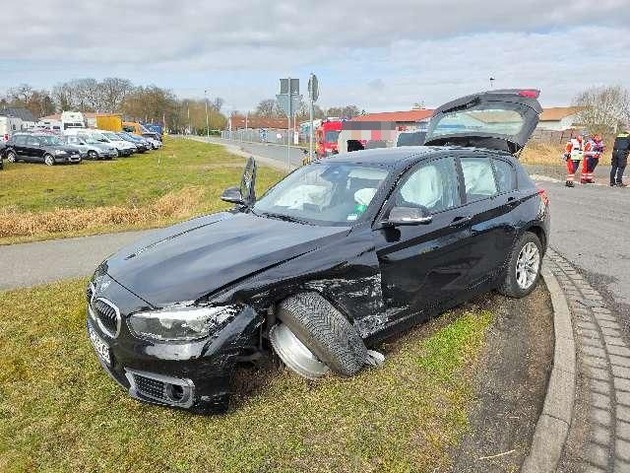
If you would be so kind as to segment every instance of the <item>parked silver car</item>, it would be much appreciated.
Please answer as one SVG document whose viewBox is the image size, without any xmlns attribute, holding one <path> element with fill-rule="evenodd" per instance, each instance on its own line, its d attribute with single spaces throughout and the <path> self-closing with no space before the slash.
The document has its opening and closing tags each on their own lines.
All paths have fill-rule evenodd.
<svg viewBox="0 0 630 473">
<path fill-rule="evenodd" d="M 115 147 L 106 143 L 102 143 L 88 136 L 68 135 L 64 137 L 65 143 L 78 149 L 84 159 L 86 158 L 96 160 L 104 159 L 109 160 L 118 156 L 118 152 Z"/>
</svg>

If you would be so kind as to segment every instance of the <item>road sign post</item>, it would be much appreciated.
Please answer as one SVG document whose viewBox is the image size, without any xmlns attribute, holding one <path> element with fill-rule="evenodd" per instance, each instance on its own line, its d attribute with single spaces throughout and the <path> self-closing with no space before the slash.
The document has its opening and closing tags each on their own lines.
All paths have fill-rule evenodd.
<svg viewBox="0 0 630 473">
<path fill-rule="evenodd" d="M 287 168 L 290 169 L 290 151 L 292 130 L 291 127 L 291 122 L 294 111 L 298 110 L 301 101 L 301 97 L 299 94 L 299 79 L 288 78 L 280 80 L 280 93 L 276 95 L 278 104 L 283 111 L 287 114 L 288 123 L 287 134 Z"/>
<path fill-rule="evenodd" d="M 317 76 L 311 72 L 308 83 L 309 103 L 309 161 L 312 161 L 313 157 L 313 140 L 314 132 L 313 128 L 314 114 L 314 104 L 317 100 L 319 95 L 319 89 Z"/>
</svg>

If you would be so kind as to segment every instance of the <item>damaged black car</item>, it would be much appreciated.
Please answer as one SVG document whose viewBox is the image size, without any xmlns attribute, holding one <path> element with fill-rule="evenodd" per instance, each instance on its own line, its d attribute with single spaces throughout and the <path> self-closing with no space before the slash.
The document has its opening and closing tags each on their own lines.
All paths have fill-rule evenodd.
<svg viewBox="0 0 630 473">
<path fill-rule="evenodd" d="M 295 373 L 313 380 L 330 373 L 351 377 L 375 358 L 367 351 L 386 338 L 484 292 L 496 289 L 510 297 L 524 297 L 536 287 L 550 227 L 547 195 L 535 186 L 516 158 L 536 126 L 541 109 L 534 90 L 497 90 L 461 98 L 437 109 L 428 128 L 425 146 L 370 150 L 334 156 L 297 169 L 257 199 L 254 193 L 257 166 L 250 158 L 240 186 L 225 190 L 222 198 L 236 205 L 232 210 L 204 216 L 161 230 L 107 258 L 97 269 L 87 288 L 87 330 L 104 370 L 133 397 L 143 401 L 205 413 L 227 410 L 232 376 L 239 364 L 273 352 Z"/>
</svg>

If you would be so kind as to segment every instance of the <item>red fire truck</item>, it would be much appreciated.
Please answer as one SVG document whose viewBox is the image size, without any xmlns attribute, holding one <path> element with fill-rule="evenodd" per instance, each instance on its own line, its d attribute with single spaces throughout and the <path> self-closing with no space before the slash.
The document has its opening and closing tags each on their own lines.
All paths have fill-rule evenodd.
<svg viewBox="0 0 630 473">
<path fill-rule="evenodd" d="M 319 126 L 315 129 L 316 145 L 316 153 L 318 158 L 329 156 L 338 153 L 338 138 L 339 134 L 342 129 L 342 121 L 338 118 L 331 118 L 323 119 Z"/>
</svg>

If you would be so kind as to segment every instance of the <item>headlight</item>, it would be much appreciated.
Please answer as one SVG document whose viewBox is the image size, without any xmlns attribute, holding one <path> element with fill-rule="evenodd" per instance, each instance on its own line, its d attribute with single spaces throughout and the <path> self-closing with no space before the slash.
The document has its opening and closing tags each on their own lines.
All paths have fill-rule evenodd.
<svg viewBox="0 0 630 473">
<path fill-rule="evenodd" d="M 190 341 L 206 337 L 210 334 L 222 328 L 234 319 L 239 310 L 239 306 L 222 306 L 218 307 L 191 307 L 171 308 L 166 310 L 150 312 L 141 312 L 131 315 L 127 321 L 131 329 L 137 336 L 167 341 Z"/>
<path fill-rule="evenodd" d="M 54 150 L 54 154 L 57 155 L 63 155 L 67 154 L 65 150 Z"/>
</svg>

